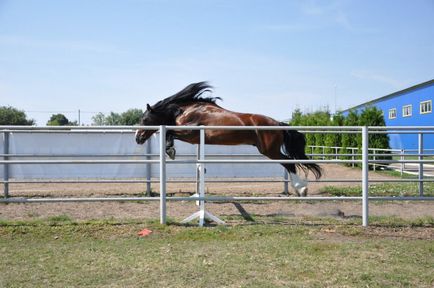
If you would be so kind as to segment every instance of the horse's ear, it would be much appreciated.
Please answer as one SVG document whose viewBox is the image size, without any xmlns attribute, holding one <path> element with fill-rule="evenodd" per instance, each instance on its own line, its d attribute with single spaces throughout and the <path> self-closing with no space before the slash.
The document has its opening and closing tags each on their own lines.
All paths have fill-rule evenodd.
<svg viewBox="0 0 434 288">
<path fill-rule="evenodd" d="M 147 106 L 147 110 L 150 112 L 152 112 L 152 109 L 150 105 L 148 103 Z"/>
</svg>

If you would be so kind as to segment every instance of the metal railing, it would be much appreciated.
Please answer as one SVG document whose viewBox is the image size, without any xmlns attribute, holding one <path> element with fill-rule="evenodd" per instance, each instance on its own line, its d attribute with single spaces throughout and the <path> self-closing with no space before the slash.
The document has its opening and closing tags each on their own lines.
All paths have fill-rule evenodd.
<svg viewBox="0 0 434 288">
<path fill-rule="evenodd" d="M 398 200 L 434 200 L 434 197 L 423 197 L 423 183 L 432 180 L 424 179 L 422 172 L 416 180 L 405 180 L 396 182 L 405 182 L 417 181 L 419 185 L 419 197 L 368 197 L 369 183 L 368 170 L 370 164 L 413 163 L 418 164 L 421 172 L 424 164 L 434 164 L 433 160 L 424 160 L 423 135 L 434 133 L 434 126 L 414 127 L 361 127 L 357 126 L 347 127 L 330 126 L 330 127 L 258 126 L 149 126 L 145 127 L 135 126 L 95 127 L 35 127 L 13 126 L 1 126 L 0 131 L 3 135 L 4 149 L 0 163 L 4 167 L 3 171 L 4 197 L 0 202 L 13 203 L 95 201 L 160 201 L 160 223 L 166 223 L 166 201 L 199 201 L 203 203 L 207 201 L 241 201 L 245 200 L 254 201 L 282 201 L 295 200 L 299 201 L 326 200 L 357 200 L 362 202 L 362 226 L 368 226 L 369 201 Z M 205 154 L 199 159 L 166 161 L 166 134 L 168 130 L 200 130 L 201 140 L 200 149 L 205 152 L 204 132 L 208 130 L 291 130 L 296 129 L 304 133 L 349 133 L 362 135 L 362 144 L 361 153 L 350 153 L 352 160 L 332 159 L 326 159 L 327 154 L 322 155 L 325 159 L 312 160 L 286 160 L 252 159 L 206 159 Z M 317 163 L 358 164 L 362 165 L 361 180 L 346 180 L 362 183 L 362 195 L 354 197 L 232 197 L 225 196 L 213 197 L 204 197 L 204 185 L 205 181 L 204 166 L 211 163 L 215 164 L 234 163 L 259 163 L 263 164 L 290 163 Z M 159 175 L 160 197 L 121 197 L 67 198 L 9 198 L 9 165 L 44 164 L 115 164 L 159 164 Z M 131 160 L 115 159 L 40 159 L 10 159 L 12 155 L 17 158 L 21 155 L 9 154 L 9 132 L 30 132 L 35 133 L 51 131 L 58 132 L 66 131 L 77 132 L 84 131 L 100 133 L 104 131 L 130 132 L 139 128 L 153 130 L 158 130 L 160 140 L 159 159 L 150 159 L 149 155 L 145 155 L 147 159 L 135 159 Z M 418 159 L 405 160 L 399 159 L 384 160 L 371 158 L 377 156 L 382 156 L 386 154 L 369 153 L 368 140 L 369 134 L 376 133 L 410 133 L 419 135 Z M 196 164 L 200 173 L 199 196 L 191 197 L 167 197 L 167 180 L 166 165 Z M 338 156 L 336 152 L 327 156 Z M 289 180 L 282 181 L 287 184 Z M 150 180 L 145 182 L 150 185 Z"/>
</svg>

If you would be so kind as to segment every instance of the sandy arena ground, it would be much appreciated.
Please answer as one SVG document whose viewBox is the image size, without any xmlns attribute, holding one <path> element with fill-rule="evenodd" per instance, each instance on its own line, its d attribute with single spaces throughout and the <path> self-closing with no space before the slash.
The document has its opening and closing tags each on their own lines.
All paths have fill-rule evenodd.
<svg viewBox="0 0 434 288">
<path fill-rule="evenodd" d="M 52 216 L 66 215 L 76 220 L 99 219 L 159 219 L 159 202 L 126 202 L 53 203 L 11 204 L 0 204 L 0 219 L 22 220 L 27 219 L 44 218 Z M 133 184 L 10 184 L 10 195 L 14 197 L 87 197 L 120 196 L 143 196 L 147 186 L 143 183 Z M 280 201 L 270 202 L 262 201 L 253 203 L 242 203 L 242 207 L 249 213 L 256 215 L 273 216 L 278 215 L 290 217 L 314 216 L 353 217 L 361 217 L 361 201 L 335 201 L 309 202 Z M 206 190 L 208 195 L 247 196 L 276 196 L 287 197 L 282 195 L 283 183 L 206 183 Z M 434 203 L 429 201 L 422 202 L 400 201 L 381 203 L 370 202 L 370 216 L 395 216 L 405 219 L 413 219 L 426 216 L 434 217 Z M 324 172 L 323 179 L 361 179 L 361 170 L 332 164 L 323 166 Z M 191 201 L 169 202 L 167 208 L 168 216 L 179 221 L 197 211 L 198 207 Z M 206 203 L 207 210 L 216 215 L 223 216 L 241 215 L 234 203 Z M 195 192 L 195 183 L 170 183 L 168 187 L 168 195 L 189 196 Z M 348 183 L 310 183 L 309 188 L 309 196 L 329 196 L 322 195 L 320 189 L 326 185 L 340 186 L 359 185 Z M 370 179 L 389 179 L 390 177 L 371 172 Z M 158 183 L 152 183 L 152 190 L 158 194 Z"/>
</svg>

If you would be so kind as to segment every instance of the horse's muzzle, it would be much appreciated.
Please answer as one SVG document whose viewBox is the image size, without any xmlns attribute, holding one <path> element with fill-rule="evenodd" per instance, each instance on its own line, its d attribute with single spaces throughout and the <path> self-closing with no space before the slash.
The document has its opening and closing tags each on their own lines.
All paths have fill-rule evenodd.
<svg viewBox="0 0 434 288">
<path fill-rule="evenodd" d="M 138 144 L 143 144 L 149 139 L 152 134 L 156 132 L 156 130 L 149 130 L 137 129 L 135 135 L 137 145 Z"/>
</svg>

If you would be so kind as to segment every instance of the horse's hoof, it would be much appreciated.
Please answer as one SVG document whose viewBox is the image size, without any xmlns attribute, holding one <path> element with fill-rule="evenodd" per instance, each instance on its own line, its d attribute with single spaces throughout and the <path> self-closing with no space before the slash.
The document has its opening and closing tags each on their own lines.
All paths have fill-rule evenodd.
<svg viewBox="0 0 434 288">
<path fill-rule="evenodd" d="M 306 197 L 308 192 L 308 188 L 306 187 L 300 187 L 302 188 L 295 189 L 296 193 L 298 197 Z"/>
<path fill-rule="evenodd" d="M 168 155 L 171 160 L 174 160 L 176 155 L 176 150 L 172 147 L 171 147 L 166 150 L 166 154 Z"/>
</svg>

